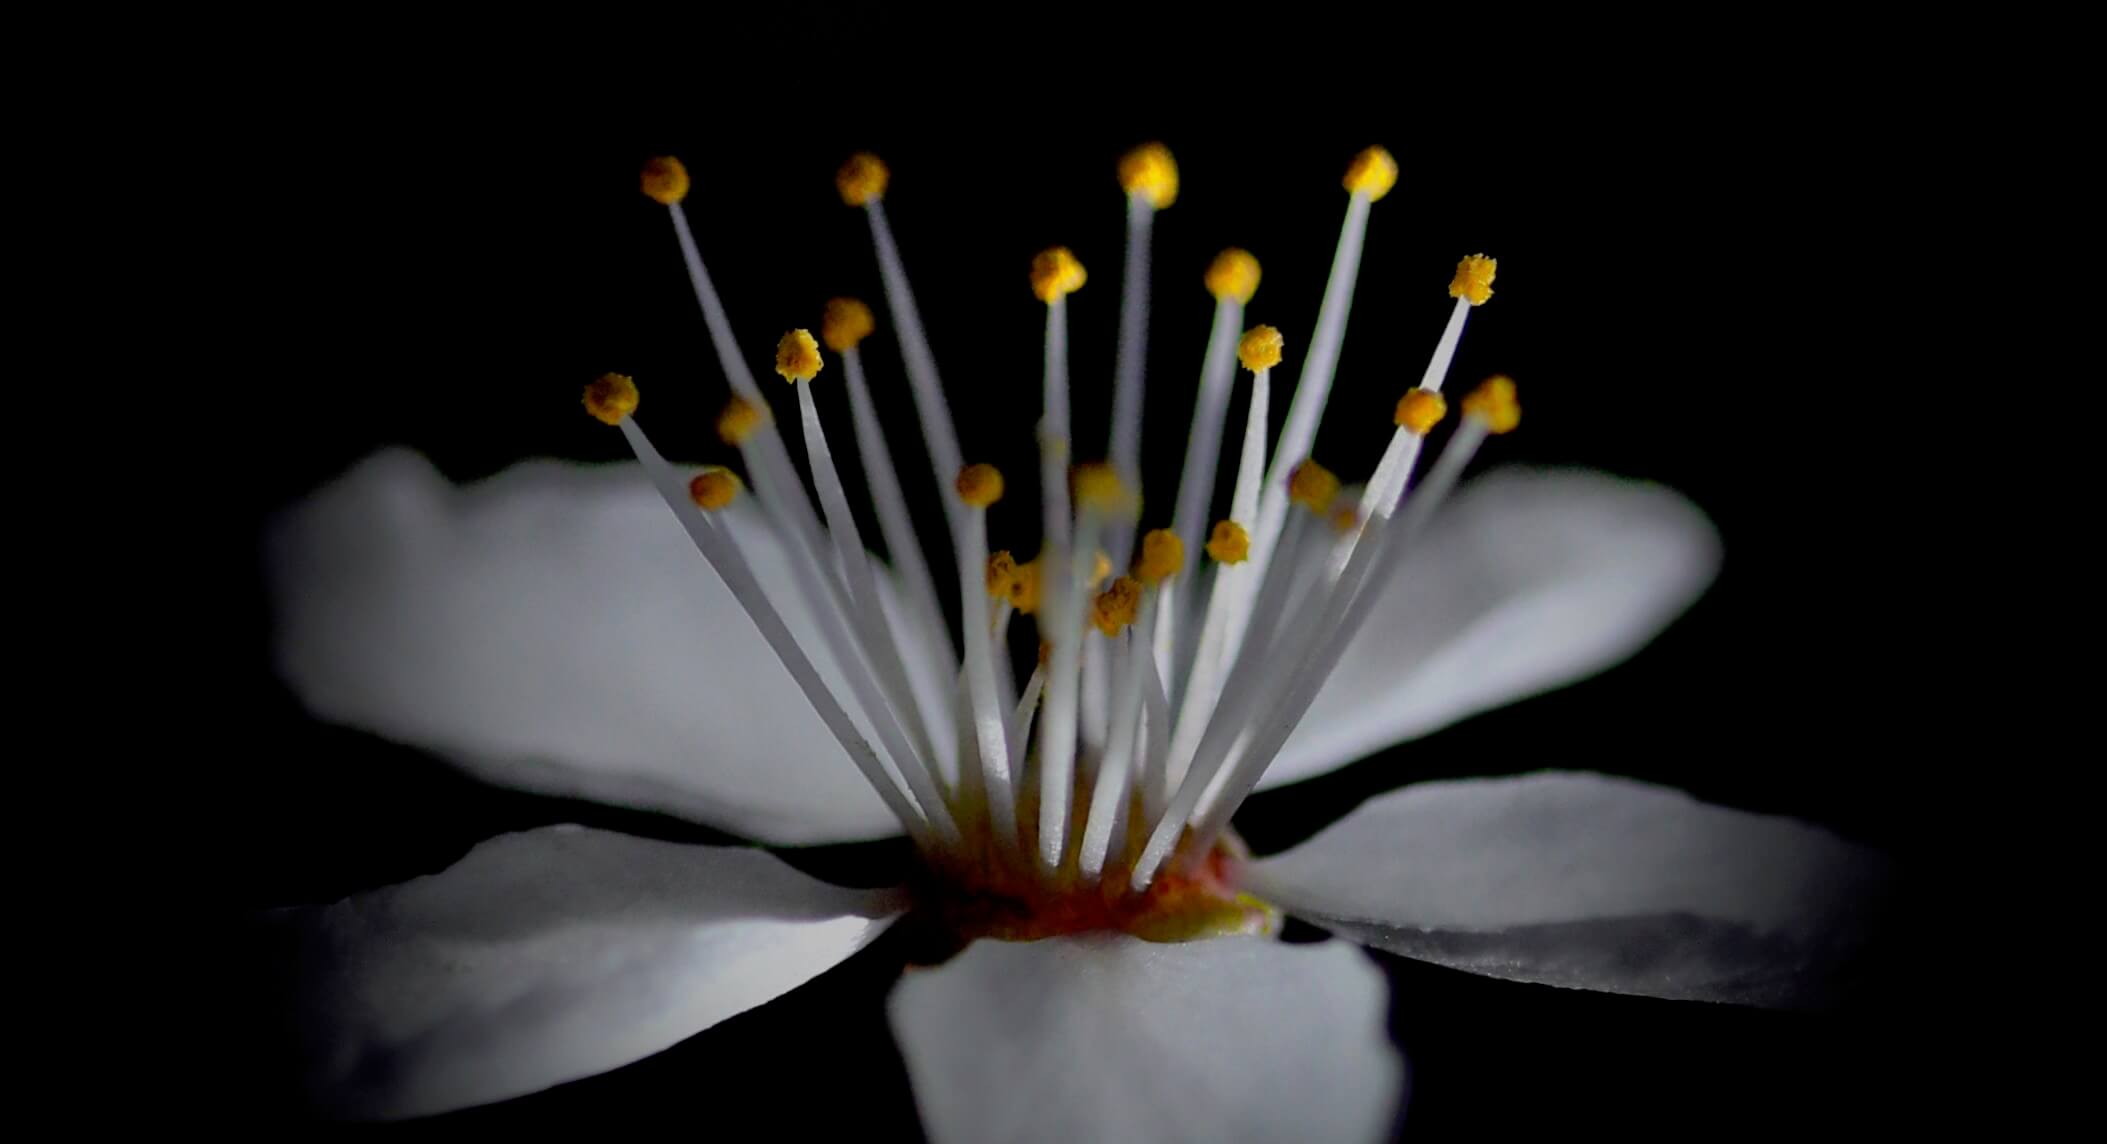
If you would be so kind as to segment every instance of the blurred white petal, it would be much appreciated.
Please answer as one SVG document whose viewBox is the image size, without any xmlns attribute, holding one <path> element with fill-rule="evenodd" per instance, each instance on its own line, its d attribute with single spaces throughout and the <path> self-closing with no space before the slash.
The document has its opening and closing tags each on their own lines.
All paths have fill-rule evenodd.
<svg viewBox="0 0 2107 1144">
<path fill-rule="evenodd" d="M 1546 773 L 1518 777 L 1422 783 L 1375 798 L 1301 846 L 1250 867 L 1251 886 L 1289 912 L 1381 949 L 1498 977 L 1622 993 L 1783 1006 L 1818 1004 L 1834 970 L 1861 943 L 1890 866 L 1880 855 L 1807 823 L 1706 805 L 1676 790 L 1594 774 Z"/>
<path fill-rule="evenodd" d="M 1310 777 L 1474 714 L 1592 675 L 1637 651 L 1696 599 L 1713 578 L 1720 558 L 1718 536 L 1699 510 L 1670 489 L 1589 472 L 1506 470 L 1470 483 L 1427 527 L 1385 588 L 1387 593 L 1260 784 L 1266 788 Z"/>
<path fill-rule="evenodd" d="M 813 880 L 759 850 L 681 845 L 562 825 L 491 839 L 442 873 L 357 896 L 325 908 L 286 912 L 300 928 L 301 1015 L 310 1053 L 310 1082 L 319 1105 L 335 1114 L 368 1117 L 416 1116 L 500 1100 L 612 1069 L 660 1051 L 724 1019 L 773 999 L 841 962 L 882 932 L 896 903 L 888 894 L 843 889 Z"/>
<path fill-rule="evenodd" d="M 400 450 L 376 454 L 281 518 L 269 539 L 277 659 L 284 677 L 316 714 L 437 751 L 488 782 L 676 814 L 778 845 L 836 842 L 897 835 L 899 825 L 860 777 L 746 617 L 634 464 L 586 467 L 549 462 L 526 463 L 478 485 L 456 489 L 417 456 Z M 753 510 L 727 513 L 752 565 L 769 585 L 790 585 L 784 548 Z M 785 594 L 778 607 L 846 706 L 855 709 L 810 617 Z"/>
<path fill-rule="evenodd" d="M 1382 974 L 1364 955 L 1343 942 L 1296 946 L 1247 936 L 1168 945 L 1102 935 L 1016 943 L 981 940 L 941 967 L 910 971 L 889 1005 L 927 1131 L 940 1144 L 973 1142 L 1374 1140 L 1388 1134 L 1403 1091 L 1403 1061 L 1386 1036 L 1387 992 Z"/>
</svg>

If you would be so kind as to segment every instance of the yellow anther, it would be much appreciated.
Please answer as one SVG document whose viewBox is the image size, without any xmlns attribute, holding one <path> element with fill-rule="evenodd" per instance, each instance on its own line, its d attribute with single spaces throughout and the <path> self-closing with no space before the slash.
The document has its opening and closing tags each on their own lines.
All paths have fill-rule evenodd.
<svg viewBox="0 0 2107 1144">
<path fill-rule="evenodd" d="M 1041 600 L 1041 580 L 1042 564 L 1040 559 L 1036 558 L 1028 563 L 1015 565 L 1008 592 L 1010 603 L 1016 612 L 1026 615 L 1034 614 L 1038 610 Z"/>
<path fill-rule="evenodd" d="M 651 158 L 643 166 L 640 180 L 643 193 L 659 203 L 670 206 L 680 203 L 690 190 L 690 178 L 683 164 L 676 158 L 669 156 Z"/>
<path fill-rule="evenodd" d="M 1042 301 L 1050 304 L 1082 287 L 1087 280 L 1086 270 L 1066 247 L 1052 247 L 1035 256 L 1031 266 L 1030 277 L 1034 294 Z"/>
<path fill-rule="evenodd" d="M 1133 578 L 1123 576 L 1113 581 L 1109 587 L 1095 598 L 1091 618 L 1096 627 L 1108 638 L 1115 637 L 1135 620 L 1141 599 L 1141 583 Z"/>
<path fill-rule="evenodd" d="M 1260 282 L 1260 266 L 1255 257 L 1240 248 L 1227 248 L 1215 257 L 1205 275 L 1206 288 L 1219 300 L 1234 299 L 1241 303 L 1249 303 Z"/>
<path fill-rule="evenodd" d="M 1205 547 L 1209 556 L 1221 563 L 1230 564 L 1243 563 L 1248 557 L 1250 544 L 1248 532 L 1243 526 L 1231 520 L 1224 520 L 1215 524 Z"/>
<path fill-rule="evenodd" d="M 838 171 L 836 178 L 837 188 L 844 202 L 851 206 L 863 206 L 872 201 L 882 199 L 889 184 L 889 170 L 883 161 L 873 154 L 861 152 L 851 156 Z"/>
<path fill-rule="evenodd" d="M 1345 188 L 1352 192 L 1365 193 L 1371 201 L 1381 200 L 1394 186 L 1398 177 L 1397 163 L 1387 150 L 1379 146 L 1371 146 L 1353 157 L 1343 181 Z"/>
<path fill-rule="evenodd" d="M 1351 532 L 1359 523 L 1358 506 L 1349 502 L 1341 505 L 1331 515 L 1330 522 L 1335 531 L 1342 534 Z"/>
<path fill-rule="evenodd" d="M 1397 403 L 1394 416 L 1394 423 L 1416 436 L 1424 437 L 1446 416 L 1447 406 L 1445 399 L 1438 393 L 1422 388 L 1414 388 L 1406 393 Z"/>
<path fill-rule="evenodd" d="M 1462 407 L 1465 414 L 1482 422 L 1489 432 L 1496 434 L 1510 432 L 1518 425 L 1520 413 L 1514 381 L 1503 375 L 1495 375 L 1484 382 L 1463 400 Z"/>
<path fill-rule="evenodd" d="M 1111 465 L 1099 462 L 1080 465 L 1074 469 L 1072 480 L 1077 505 L 1107 513 L 1131 512 L 1134 507 L 1131 496 Z"/>
<path fill-rule="evenodd" d="M 1111 561 L 1109 555 L 1101 549 L 1095 552 L 1091 573 L 1086 583 L 1087 588 L 1095 589 L 1100 586 L 1111 573 Z"/>
<path fill-rule="evenodd" d="M 838 297 L 828 301 L 823 311 L 821 335 L 825 345 L 838 354 L 854 348 L 875 329 L 873 313 L 866 304 L 854 298 Z"/>
<path fill-rule="evenodd" d="M 1176 200 L 1179 184 L 1178 168 L 1168 148 L 1160 143 L 1149 143 L 1128 152 L 1119 163 L 1119 177 L 1122 187 L 1131 195 L 1146 198 L 1155 209 L 1167 208 Z"/>
<path fill-rule="evenodd" d="M 591 416 L 611 426 L 617 426 L 635 411 L 639 402 L 638 390 L 631 377 L 609 372 L 596 379 L 585 388 L 583 402 Z"/>
<path fill-rule="evenodd" d="M 1484 304 L 1493 294 L 1492 286 L 1497 268 L 1497 260 L 1481 254 L 1474 254 L 1465 257 L 1459 262 L 1448 292 L 1451 297 L 1467 299 L 1473 306 Z"/>
<path fill-rule="evenodd" d="M 788 331 L 780 340 L 776 352 L 775 371 L 788 382 L 810 381 L 820 370 L 823 364 L 817 343 L 808 330 L 799 328 Z"/>
<path fill-rule="evenodd" d="M 1006 550 L 998 550 L 989 557 L 986 567 L 985 579 L 986 589 L 990 597 L 1003 600 L 1010 600 L 1019 569 L 1011 553 Z"/>
<path fill-rule="evenodd" d="M 765 408 L 734 394 L 719 416 L 716 425 L 719 436 L 727 444 L 735 446 L 743 445 L 769 418 Z"/>
<path fill-rule="evenodd" d="M 1167 529 L 1156 529 L 1144 534 L 1140 553 L 1135 562 L 1134 573 L 1143 583 L 1153 585 L 1182 570 L 1185 555 L 1183 542 L 1175 532 Z"/>
<path fill-rule="evenodd" d="M 1246 369 L 1256 372 L 1278 365 L 1282 359 L 1284 340 L 1280 332 L 1275 327 L 1260 325 L 1246 332 L 1239 343 L 1238 352 L 1240 360 Z"/>
<path fill-rule="evenodd" d="M 689 494 L 694 503 L 705 510 L 714 511 L 724 508 L 736 498 L 740 489 L 739 478 L 729 470 L 718 466 L 710 466 L 693 478 L 689 485 Z"/>
<path fill-rule="evenodd" d="M 957 491 L 962 500 L 970 506 L 984 509 L 1000 500 L 1004 491 L 1004 480 L 998 469 L 989 464 L 977 463 L 963 467 L 955 482 Z"/>
<path fill-rule="evenodd" d="M 1321 514 L 1327 512 L 1340 489 L 1340 481 L 1333 473 L 1312 459 L 1306 459 L 1294 467 L 1291 473 L 1289 487 L 1291 500 Z"/>
<path fill-rule="evenodd" d="M 1052 642 L 1042 639 L 1039 644 L 1037 656 L 1037 662 L 1040 667 L 1046 667 L 1050 665 L 1054 649 Z"/>
</svg>

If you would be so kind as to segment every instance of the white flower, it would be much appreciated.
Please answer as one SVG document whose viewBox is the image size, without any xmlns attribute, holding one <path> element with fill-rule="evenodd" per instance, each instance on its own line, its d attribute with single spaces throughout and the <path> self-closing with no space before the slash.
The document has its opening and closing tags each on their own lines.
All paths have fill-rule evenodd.
<svg viewBox="0 0 2107 1144">
<path fill-rule="evenodd" d="M 1486 433 L 1512 428 L 1511 388 L 1477 399 L 1426 476 L 1406 489 L 1438 401 L 1421 395 L 1356 500 L 1308 468 L 1288 495 L 1326 400 L 1370 210 L 1396 172 L 1377 151 L 1356 160 L 1340 253 L 1285 427 L 1268 460 L 1264 439 L 1276 333 L 1244 340 L 1253 393 L 1238 457 L 1226 564 L 1196 567 L 1214 480 L 1242 314 L 1257 264 L 1231 257 L 1208 276 L 1219 302 L 1175 518 L 1148 538 L 1122 509 L 1137 471 L 1145 290 L 1128 289 L 1110 464 L 1069 479 L 1064 304 L 1084 276 L 1065 251 L 1042 256 L 1033 280 L 1048 313 L 1043 517 L 1049 542 L 1033 597 L 985 547 L 1001 478 L 962 461 L 882 207 L 884 168 L 861 156 L 843 170 L 843 198 L 867 210 L 947 513 L 949 537 L 913 537 L 854 347 L 870 323 L 847 307 L 827 327 L 854 401 L 864 479 L 900 568 L 877 567 L 848 525 L 844 482 L 813 414 L 816 346 L 793 335 L 782 347 L 822 505 L 815 514 L 729 331 L 680 207 L 686 173 L 658 160 L 645 189 L 669 207 L 743 420 L 729 426 L 760 495 L 713 475 L 694 489 L 644 439 L 627 379 L 597 382 L 588 404 L 627 434 L 643 463 L 590 469 L 539 461 L 462 490 L 402 451 L 375 456 L 286 517 L 271 538 L 281 670 L 317 715 L 432 748 L 492 782 L 678 814 L 773 845 L 912 836 L 932 876 L 912 889 L 874 893 L 825 885 L 757 849 L 681 845 L 563 826 L 491 839 L 447 871 L 302 915 L 317 1098 L 341 1114 L 408 1117 L 516 1096 L 635 1061 L 794 988 L 855 953 L 910 909 L 940 920 L 967 944 L 955 958 L 904 978 L 890 1008 L 927 1126 L 936 1139 L 1363 1139 L 1385 1130 L 1403 1093 L 1403 1061 L 1384 1035 L 1382 975 L 1351 945 L 1272 942 L 1280 909 L 1372 947 L 1514 980 L 1678 998 L 1795 1005 L 1816 992 L 1882 862 L 1813 826 L 1703 805 L 1673 790 L 1577 771 L 1421 784 L 1378 797 L 1287 854 L 1251 861 L 1225 826 L 1247 792 L 1320 773 L 1466 716 L 1588 675 L 1632 653 L 1701 592 L 1716 568 L 1717 540 L 1700 513 L 1667 489 L 1578 472 L 1500 472 L 1448 493 Z M 1177 192 L 1167 152 L 1129 161 L 1129 282 L 1145 281 L 1150 223 Z M 1451 321 L 1420 386 L 1438 393 L 1471 307 L 1490 295 L 1490 260 L 1460 266 Z M 962 662 L 940 617 L 923 549 L 953 561 L 971 615 Z M 1001 651 L 1018 604 L 1044 619 L 1050 654 L 1021 689 Z M 1086 589 L 1100 543 L 1118 566 L 1138 550 L 1139 579 Z M 1003 592 L 981 621 L 985 584 Z"/>
</svg>

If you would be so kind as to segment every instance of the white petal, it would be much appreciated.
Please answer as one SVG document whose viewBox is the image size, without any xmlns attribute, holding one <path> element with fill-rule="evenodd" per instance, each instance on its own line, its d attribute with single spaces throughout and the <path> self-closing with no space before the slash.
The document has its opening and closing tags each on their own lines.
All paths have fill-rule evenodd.
<svg viewBox="0 0 2107 1144">
<path fill-rule="evenodd" d="M 1479 712 L 1584 678 L 1633 654 L 1694 601 L 1714 577 L 1719 559 L 1717 535 L 1698 509 L 1669 489 L 1588 472 L 1505 470 L 1471 483 L 1432 522 L 1395 573 L 1368 624 L 1355 635 L 1342 660 L 1260 785 L 1265 788 L 1309 777 Z"/>
<path fill-rule="evenodd" d="M 1882 856 L 1805 823 L 1707 805 L 1675 790 L 1602 775 L 1549 772 L 1521 777 L 1423 783 L 1376 798 L 1297 848 L 1250 867 L 1252 888 L 1294 914 L 1392 952 L 1504 978 L 1625 993 L 1774 1005 L 1806 1005 L 1821 1001 L 1828 974 L 1859 945 L 1889 868 Z"/>
<path fill-rule="evenodd" d="M 374 456 L 285 516 L 270 538 L 278 659 L 283 675 L 316 714 L 438 751 L 489 782 L 683 815 L 779 845 L 847 841 L 897 834 L 898 827 L 635 465 L 524 464 L 478 485 L 456 490 L 415 454 L 391 451 Z M 734 531 L 764 582 L 789 585 L 784 548 L 755 514 L 733 511 Z M 823 673 L 855 711 L 807 611 L 783 596 L 778 604 Z"/>
<path fill-rule="evenodd" d="M 1386 1037 L 1387 990 L 1378 967 L 1347 944 L 1288 945 L 1261 938 L 1235 937 L 1180 944 L 1156 944 L 1122 936 L 1092 936 L 1023 943 L 980 941 L 942 967 L 910 971 L 888 1005 L 928 1133 L 939 1144 L 974 1142 L 1373 1140 L 1388 1133 L 1402 1094 L 1404 1062 Z"/>
<path fill-rule="evenodd" d="M 561 825 L 490 840 L 442 873 L 289 916 L 301 926 L 302 1015 L 312 1054 L 311 1079 L 317 1101 L 336 1114 L 369 1117 L 417 1116 L 504 1099 L 611 1069 L 660 1051 L 713 1024 L 779 996 L 844 960 L 886 928 L 891 895 L 837 888 L 811 879 L 759 850 L 681 845 Z"/>
</svg>

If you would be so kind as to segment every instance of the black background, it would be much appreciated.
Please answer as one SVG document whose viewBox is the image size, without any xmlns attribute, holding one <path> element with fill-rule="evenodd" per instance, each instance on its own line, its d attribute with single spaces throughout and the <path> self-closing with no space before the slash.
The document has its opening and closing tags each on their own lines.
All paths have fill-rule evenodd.
<svg viewBox="0 0 2107 1144">
<path fill-rule="evenodd" d="M 1925 638 L 1907 586 L 1925 557 L 1924 437 L 1865 417 L 1903 369 L 1904 286 L 1936 272 L 1895 210 L 1940 169 L 1938 92 L 1856 70 L 1816 45 L 1750 63 L 1640 48 L 1507 54 L 1478 39 L 1299 36 L 1260 27 L 1201 37 L 1173 20 L 1074 13 L 1081 29 L 1015 38 L 980 27 L 824 7 L 712 26 L 670 58 L 575 47 L 552 58 L 416 52 L 308 75 L 296 60 L 262 63 L 209 157 L 250 186 L 198 239 L 242 285 L 227 341 L 270 367 L 218 375 L 230 457 L 187 563 L 213 640 L 191 679 L 213 694 L 221 755 L 200 810 L 220 1065 L 188 1094 L 217 1116 L 296 1117 L 274 1030 L 276 952 L 243 922 L 254 909 L 318 902 L 440 868 L 491 834 L 563 820 L 701 841 L 722 837 L 667 819 L 487 789 L 414 750 L 311 722 L 272 677 L 254 531 L 268 516 L 379 445 L 409 444 L 464 481 L 532 456 L 621 460 L 620 438 L 580 412 L 579 386 L 607 369 L 637 376 L 655 437 L 676 458 L 727 461 L 707 425 L 726 394 L 662 211 L 635 192 L 642 158 L 678 153 L 696 177 L 689 213 L 749 360 L 839 292 L 882 298 L 862 218 L 838 202 L 830 176 L 851 150 L 876 150 L 895 172 L 887 200 L 970 457 L 998 460 L 1028 504 L 1043 311 L 1023 281 L 1032 252 L 1069 244 L 1094 275 L 1070 304 L 1080 453 L 1103 431 L 1117 317 L 1123 210 L 1112 167 L 1127 146 L 1160 138 L 1177 153 L 1185 189 L 1157 223 L 1145 461 L 1167 507 L 1212 304 L 1198 273 L 1225 244 L 1251 249 L 1265 268 L 1249 317 L 1286 330 L 1290 378 L 1312 327 L 1345 200 L 1337 178 L 1354 151 L 1380 141 L 1404 169 L 1399 189 L 1375 207 L 1348 339 L 1317 454 L 1349 475 L 1373 464 L 1397 393 L 1415 380 L 1448 309 L 1443 288 L 1456 257 L 1481 249 L 1501 259 L 1496 298 L 1473 316 L 1451 385 L 1506 371 L 1520 382 L 1525 422 L 1480 461 L 1584 465 L 1665 482 L 1699 503 L 1723 532 L 1726 564 L 1714 590 L 1652 647 L 1611 673 L 1246 804 L 1237 825 L 1260 852 L 1285 848 L 1371 795 L 1415 779 L 1565 766 L 1614 768 L 1738 807 L 1810 818 L 1919 866 L 1927 826 L 1907 696 Z M 1412 1065 L 1411 1128 L 1432 1138 L 1598 1127 L 1634 1135 L 1890 1126 L 1920 1099 L 1926 964 L 1907 881 L 1843 1010 L 1818 1017 L 1594 995 L 1492 981 L 1387 957 L 1394 1031 Z M 882 1011 L 901 951 L 891 938 L 807 987 L 626 1070 L 412 1129 L 660 1122 L 706 1132 L 756 1112 L 796 1131 L 915 1132 L 912 1105 Z M 882 327 L 867 356 L 911 495 L 928 488 L 896 354 Z M 898 850 L 866 846 L 800 857 L 810 869 L 875 884 L 900 868 Z"/>
</svg>

